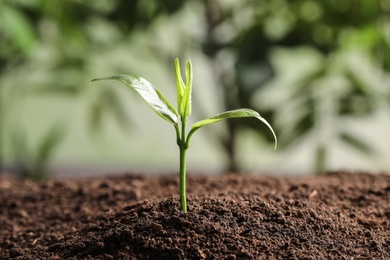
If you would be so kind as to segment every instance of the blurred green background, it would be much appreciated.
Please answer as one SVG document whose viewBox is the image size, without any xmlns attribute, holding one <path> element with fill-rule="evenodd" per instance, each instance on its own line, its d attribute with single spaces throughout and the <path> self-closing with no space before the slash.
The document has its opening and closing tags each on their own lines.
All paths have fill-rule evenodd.
<svg viewBox="0 0 390 260">
<path fill-rule="evenodd" d="M 245 172 L 269 174 L 313 174 L 335 169 L 367 170 L 373 172 L 390 171 L 390 1 L 386 0 L 288 0 L 255 1 L 211 0 L 124 1 L 116 0 L 1 0 L 0 5 L 0 158 L 2 171 L 37 179 L 50 176 L 67 176 L 110 173 L 128 170 L 155 173 L 178 171 L 178 151 L 173 127 L 154 114 L 137 94 L 115 82 L 88 83 L 93 78 L 122 73 L 143 76 L 175 103 L 175 84 L 173 61 L 175 57 L 192 60 L 194 73 L 193 108 L 192 123 L 231 108 L 247 107 L 256 110 L 272 124 L 279 138 L 279 150 L 273 151 L 272 136 L 264 125 L 255 120 L 231 120 L 204 128 L 194 136 L 188 155 L 188 172 L 218 173 L 225 172 Z"/>
</svg>

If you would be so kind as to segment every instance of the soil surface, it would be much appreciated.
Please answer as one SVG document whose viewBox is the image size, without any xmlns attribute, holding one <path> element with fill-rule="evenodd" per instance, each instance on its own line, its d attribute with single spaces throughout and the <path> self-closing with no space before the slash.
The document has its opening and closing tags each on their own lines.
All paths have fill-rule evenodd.
<svg viewBox="0 0 390 260">
<path fill-rule="evenodd" d="M 74 180 L 49 180 L 38 183 L 0 178 L 0 259 L 390 259 L 390 175 L 357 173 L 335 172 L 323 176 L 299 177 L 289 178 L 233 175 L 210 177 L 189 175 L 187 182 L 189 213 L 182 213 L 179 208 L 178 187 L 178 175 L 151 177 L 133 174 Z"/>
</svg>

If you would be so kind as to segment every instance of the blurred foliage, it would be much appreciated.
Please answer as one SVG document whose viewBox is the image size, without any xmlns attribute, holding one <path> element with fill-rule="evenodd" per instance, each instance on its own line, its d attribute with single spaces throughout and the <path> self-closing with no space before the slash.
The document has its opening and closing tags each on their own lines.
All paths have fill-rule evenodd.
<svg viewBox="0 0 390 260">
<path fill-rule="evenodd" d="M 326 158 L 333 143 L 337 140 L 367 153 L 374 149 L 344 126 L 343 119 L 347 117 L 366 117 L 372 115 L 379 107 L 388 106 L 390 99 L 389 73 L 390 65 L 390 5 L 388 0 L 347 0 L 343 1 L 285 0 L 262 1 L 244 0 L 239 1 L 217 0 L 124 1 L 46 0 L 2 0 L 0 4 L 0 127 L 11 132 L 21 124 L 18 114 L 22 113 L 25 97 L 57 96 L 82 101 L 88 109 L 89 124 L 92 130 L 101 128 L 105 114 L 113 115 L 126 129 L 129 117 L 120 94 L 116 89 L 95 88 L 92 92 L 86 82 L 90 81 L 92 69 L 97 74 L 137 73 L 138 63 L 134 59 L 145 57 L 163 64 L 170 64 L 175 56 L 196 54 L 205 56 L 218 80 L 218 84 L 223 95 L 223 110 L 245 107 L 256 109 L 276 128 L 282 149 L 314 136 L 313 149 L 313 164 L 320 173 L 326 168 Z M 228 158 L 228 170 L 235 171 L 240 168 L 236 153 L 238 133 L 243 128 L 259 128 L 258 124 L 250 120 L 236 121 L 227 121 L 228 133 L 219 141 Z M 277 57 L 281 52 L 291 57 L 310 57 L 316 60 L 313 65 L 286 85 L 274 84 L 285 73 L 278 69 Z M 47 164 L 51 156 L 44 156 L 39 164 Z M 132 49 L 132 55 L 124 57 L 125 49 Z M 15 140 L 23 144 L 22 131 Z M 50 130 L 44 140 L 53 140 Z M 2 135 L 1 143 L 12 141 Z M 19 154 L 25 145 L 18 145 Z M 272 135 L 266 136 L 271 141 Z"/>
<path fill-rule="evenodd" d="M 13 149 L 14 163 L 15 171 L 20 178 L 29 178 L 35 180 L 41 180 L 49 177 L 50 173 L 48 167 L 48 163 L 63 138 L 65 133 L 65 127 L 58 125 L 49 130 L 38 143 L 31 147 L 27 139 L 27 135 L 20 129 L 16 129 L 12 134 L 11 139 Z"/>
<path fill-rule="evenodd" d="M 353 135 L 349 129 L 342 129 L 342 117 L 371 116 L 378 107 L 389 101 L 390 93 L 389 79 L 390 51 L 389 18 L 390 10 L 388 1 L 358 1 L 354 0 L 338 1 L 290 1 L 276 0 L 271 2 L 259 1 L 242 1 L 223 6 L 219 1 L 208 1 L 207 15 L 208 19 L 208 34 L 204 46 L 205 52 L 211 57 L 217 57 L 229 51 L 234 57 L 235 77 L 231 77 L 231 66 L 221 73 L 221 77 L 225 90 L 225 104 L 228 109 L 244 106 L 257 108 L 261 111 L 267 111 L 266 116 L 276 128 L 282 147 L 306 138 L 314 131 L 317 136 L 313 145 L 315 171 L 321 172 L 325 171 L 327 150 L 331 148 L 335 137 L 354 148 L 367 153 L 373 150 L 368 144 Z M 253 97 L 256 92 L 262 92 L 273 78 L 278 76 L 271 58 L 273 53 L 278 49 L 293 53 L 301 46 L 309 47 L 315 55 L 320 57 L 320 61 L 316 68 L 307 70 L 296 82 L 292 82 L 287 86 L 278 86 L 286 95 L 277 102 L 267 102 L 267 98 L 272 100 L 273 91 L 268 89 L 269 95 L 255 99 Z M 229 124 L 231 135 L 223 143 L 231 152 L 231 169 L 239 168 L 234 156 L 234 142 L 237 129 L 248 126 L 243 121 L 241 125 Z M 353 56 L 363 57 L 358 68 L 347 62 Z M 383 79 L 378 82 L 366 77 L 364 70 L 369 70 L 372 77 Z M 217 68 L 222 66 L 221 61 L 216 63 Z"/>
</svg>

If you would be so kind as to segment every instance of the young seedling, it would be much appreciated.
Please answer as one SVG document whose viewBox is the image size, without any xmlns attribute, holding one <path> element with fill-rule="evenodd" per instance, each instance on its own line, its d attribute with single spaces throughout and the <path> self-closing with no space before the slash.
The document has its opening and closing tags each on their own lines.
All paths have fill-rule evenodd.
<svg viewBox="0 0 390 260">
<path fill-rule="evenodd" d="M 176 57 L 174 64 L 176 77 L 177 99 L 177 111 L 158 89 L 146 80 L 142 78 L 128 75 L 118 75 L 94 79 L 90 82 L 101 80 L 116 80 L 121 82 L 127 86 L 133 88 L 159 116 L 173 125 L 176 131 L 177 143 L 179 147 L 180 157 L 180 201 L 182 211 L 187 212 L 186 193 L 186 153 L 189 147 L 191 138 L 196 131 L 203 126 L 218 122 L 225 119 L 232 118 L 237 118 L 254 117 L 258 119 L 268 126 L 274 137 L 275 143 L 274 150 L 277 146 L 277 138 L 270 124 L 255 111 L 250 109 L 245 108 L 224 112 L 193 124 L 189 132 L 186 131 L 187 121 L 191 113 L 191 98 L 193 78 L 192 65 L 190 59 L 186 63 L 186 83 L 184 84 L 181 74 L 179 59 Z"/>
</svg>

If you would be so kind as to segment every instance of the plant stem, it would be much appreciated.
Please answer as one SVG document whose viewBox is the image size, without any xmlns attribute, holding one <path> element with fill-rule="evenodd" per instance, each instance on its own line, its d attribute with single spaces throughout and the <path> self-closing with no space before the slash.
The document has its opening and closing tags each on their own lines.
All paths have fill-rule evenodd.
<svg viewBox="0 0 390 260">
<path fill-rule="evenodd" d="M 183 141 L 182 145 L 179 146 L 180 152 L 180 198 L 181 208 L 183 212 L 187 212 L 186 193 L 186 153 L 187 149 L 185 144 Z"/>
<path fill-rule="evenodd" d="M 186 138 L 186 125 L 187 121 L 186 118 L 182 117 L 181 120 L 181 134 L 178 128 L 176 128 L 177 133 L 178 137 L 178 144 L 180 152 L 180 200 L 181 208 L 183 212 L 187 212 L 186 193 L 186 154 L 188 147 L 187 141 Z"/>
</svg>

